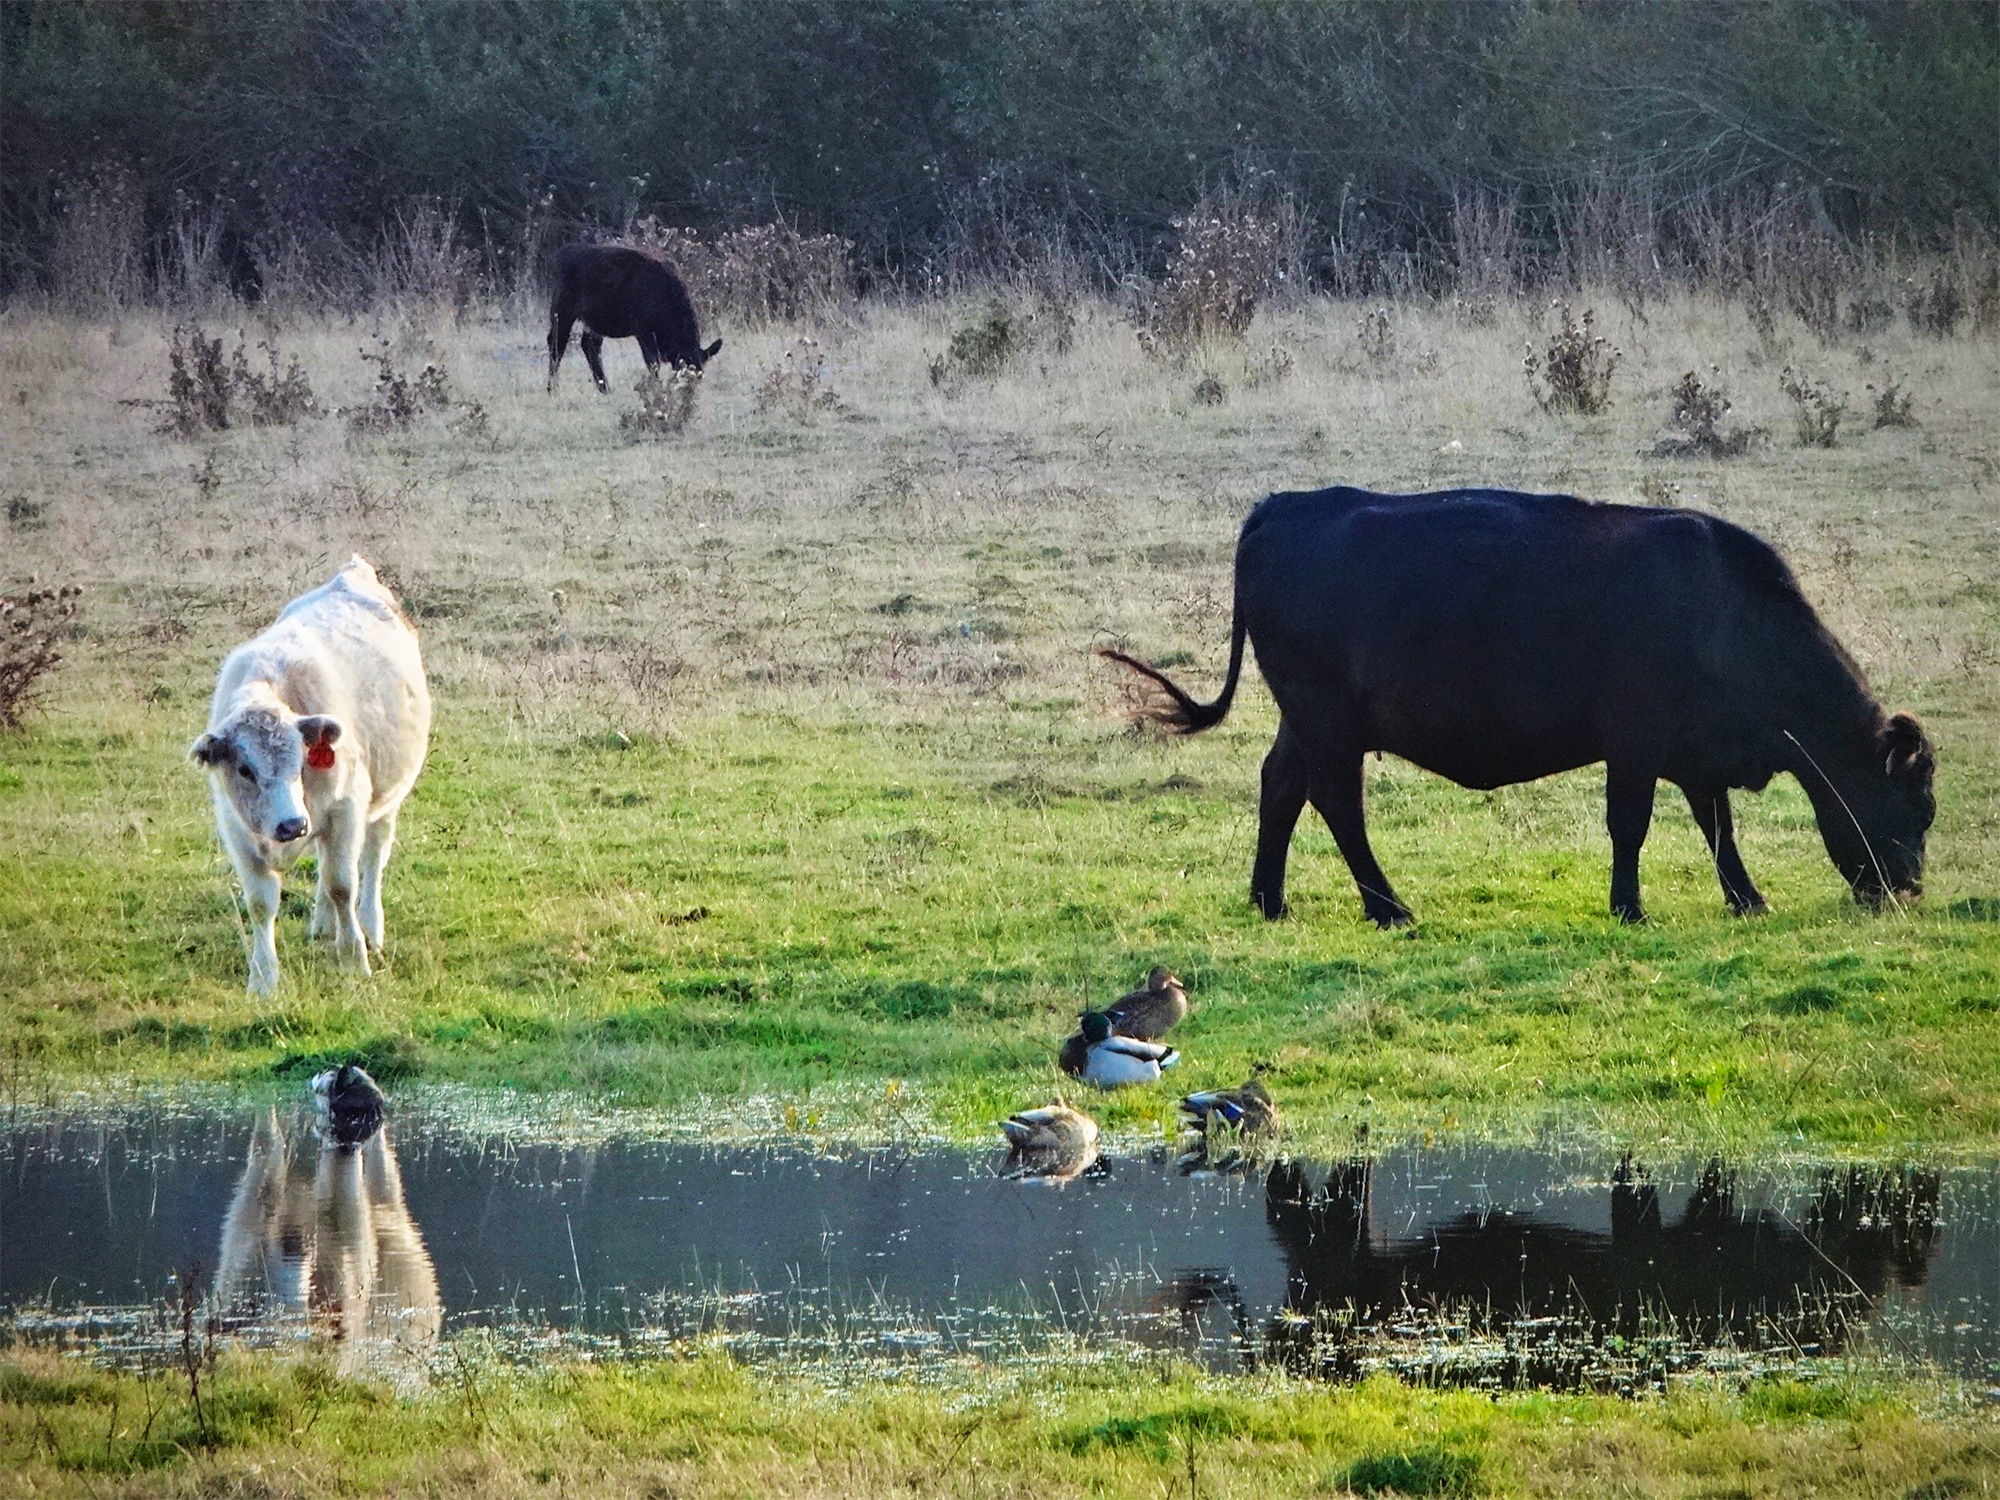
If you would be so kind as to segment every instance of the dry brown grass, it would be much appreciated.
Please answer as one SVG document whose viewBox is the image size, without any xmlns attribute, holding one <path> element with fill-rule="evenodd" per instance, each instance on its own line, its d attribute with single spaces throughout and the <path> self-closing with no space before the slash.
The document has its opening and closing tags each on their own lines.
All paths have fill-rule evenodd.
<svg viewBox="0 0 2000 1500">
<path fill-rule="evenodd" d="M 1016 694 L 1069 697 L 1108 713 L 1113 689 L 1088 652 L 1103 641 L 1197 652 L 1196 676 L 1220 663 L 1234 523 L 1266 490 L 1341 481 L 1404 489 L 1477 482 L 1632 500 L 1667 475 L 1680 501 L 1737 519 L 1777 541 L 1886 693 L 1994 727 L 1993 498 L 1999 381 L 1991 343 L 1882 335 L 1866 357 L 1895 364 L 1926 410 L 1923 428 L 1874 430 L 1831 452 L 1771 449 L 1717 470 L 1650 459 L 1658 411 L 1686 368 L 1716 365 L 1745 422 L 1775 426 L 1789 414 L 1754 331 L 1734 308 L 1683 301 L 1611 331 L 1627 353 L 1618 380 L 1633 396 L 1602 417 L 1548 417 L 1522 387 L 1517 352 L 1534 314 L 1517 306 L 1483 327 L 1414 304 L 1397 310 L 1397 352 L 1357 369 L 1346 356 L 1355 313 L 1336 303 L 1266 313 L 1239 351 L 1211 351 L 1227 405 L 1200 405 L 1185 376 L 1145 357 L 1131 326 L 1102 304 L 1085 304 L 1068 353 L 1041 348 L 953 400 L 926 379 L 926 359 L 964 319 L 951 305 L 867 305 L 838 322 L 737 333 L 703 382 L 701 406 L 675 443 L 633 446 L 618 431 L 632 399 L 573 388 L 545 397 L 536 328 L 444 318 L 422 327 L 461 396 L 491 414 L 483 438 L 438 423 L 406 434 L 351 433 L 331 420 L 168 442 L 121 402 L 164 389 L 168 350 L 158 324 L 9 316 L 0 326 L 8 382 L 0 394 L 0 491 L 36 505 L 36 525 L 9 531 L 5 585 L 55 579 L 91 585 L 102 656 L 75 669 L 141 699 L 157 674 L 199 678 L 218 647 L 358 548 L 390 567 L 424 620 L 433 661 L 458 690 L 535 716 L 651 714 L 667 700 L 700 714 L 785 699 L 807 713 L 822 699 L 923 721 L 1005 681 Z M 327 406 L 364 407 L 375 393 L 347 326 L 292 321 L 282 334 Z M 760 385 L 804 336 L 843 405 L 810 424 L 760 398 Z M 159 615 L 166 595 L 198 601 L 194 646 Z M 1947 741 L 1946 765 L 1990 758 L 1990 732 Z M 1861 355 L 1835 348 L 1817 366 L 1858 387 Z M 632 659 L 679 662 L 668 679 Z M 612 344 L 609 358 L 637 367 L 629 344 Z"/>
</svg>

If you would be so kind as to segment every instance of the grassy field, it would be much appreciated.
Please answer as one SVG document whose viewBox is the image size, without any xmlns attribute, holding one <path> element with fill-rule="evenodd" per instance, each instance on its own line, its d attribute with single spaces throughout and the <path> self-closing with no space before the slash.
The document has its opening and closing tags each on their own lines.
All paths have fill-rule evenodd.
<svg viewBox="0 0 2000 1500">
<path fill-rule="evenodd" d="M 1337 1391 L 1267 1378 L 1210 1382 L 1170 1366 L 1086 1365 L 1023 1377 L 981 1375 L 969 1390 L 944 1373 L 831 1395 L 808 1380 L 748 1372 L 713 1354 L 620 1369 L 572 1365 L 535 1373 L 498 1365 L 463 1350 L 453 1378 L 408 1401 L 315 1364 L 226 1359 L 204 1375 L 199 1419 L 184 1375 L 113 1375 L 40 1353 L 0 1367 L 0 1450 L 16 1461 L 0 1474 L 0 1495 L 318 1495 L 474 1493 L 505 1497 L 585 1492 L 606 1497 L 1031 1496 L 1123 1495 L 1240 1497 L 1344 1494 L 1686 1497 L 1965 1496 L 1990 1493 L 2000 1482 L 1993 1420 L 1938 1388 L 1847 1374 L 1812 1383 L 1764 1379 L 1733 1393 L 1693 1388 L 1652 1402 L 1530 1394 L 1502 1397 L 1412 1389 L 1381 1378 Z"/>
<path fill-rule="evenodd" d="M 1518 361 L 1539 309 L 1503 308 L 1491 324 L 1396 307 L 1387 350 L 1340 304 L 1285 309 L 1185 368 L 1148 358 L 1109 308 L 1085 303 L 1070 350 L 1044 336 L 991 379 L 927 376 L 969 306 L 870 306 L 816 329 L 732 329 L 681 437 L 639 442 L 621 430 L 637 356 L 613 344 L 608 400 L 573 359 L 550 400 L 533 320 L 282 321 L 274 332 L 329 405 L 366 402 L 377 332 L 409 371 L 434 357 L 482 411 L 366 434 L 331 416 L 180 441 L 154 432 L 167 375 L 162 326 L 0 318 L 0 585 L 81 584 L 81 629 L 42 714 L 0 741 L 0 1060 L 8 1099 L 183 1081 L 270 1086 L 351 1054 L 388 1079 L 507 1085 L 755 1128 L 983 1138 L 995 1116 L 1055 1092 L 1054 1048 L 1080 1008 L 1171 962 L 1195 994 L 1176 1083 L 1232 1082 L 1262 1060 L 1303 1144 L 1345 1147 L 1355 1131 L 1516 1140 L 1554 1133 L 1657 1151 L 1990 1154 L 2000 1142 L 2000 372 L 1991 344 L 1885 334 L 1830 349 L 1703 302 L 1599 307 L 1624 355 L 1607 416 L 1557 419 L 1531 401 Z M 205 1428 L 172 1380 L 113 1376 L 21 1349 L 0 1374 L 0 1492 L 345 1493 L 390 1490 L 650 1495 L 1286 1493 L 1968 1494 L 2000 1479 L 1991 1410 L 1919 1379 L 1835 1372 L 1819 1385 L 1717 1383 L 1642 1402 L 1207 1382 L 1181 1368 L 984 1377 L 954 1391 L 871 1381 L 842 1394 L 707 1358 L 630 1370 L 468 1368 L 410 1401 L 277 1359 L 225 1358 Z M 1927 899 L 1882 917 L 1855 910 L 1789 780 L 1738 804 L 1743 850 L 1772 914 L 1729 920 L 1686 810 L 1663 799 L 1644 863 L 1649 927 L 1612 922 L 1598 773 L 1481 795 L 1389 761 L 1368 772 L 1375 846 L 1420 920 L 1394 935 L 1368 927 L 1324 828 L 1301 825 L 1288 921 L 1267 925 L 1246 904 L 1257 774 L 1274 715 L 1255 681 L 1225 727 L 1191 742 L 1131 731 L 1125 685 L 1092 650 L 1125 645 L 1206 688 L 1223 666 L 1235 524 L 1266 490 L 1341 481 L 1404 489 L 1473 481 L 1712 509 L 1775 540 L 1889 705 L 1920 711 L 1940 749 Z M 381 564 L 421 625 L 439 714 L 387 889 L 389 956 L 372 980 L 344 978 L 304 942 L 305 881 L 295 881 L 279 933 L 287 980 L 273 1004 L 245 998 L 242 930 L 189 745 L 222 654 L 357 549 Z M 1729 462 L 1648 458 L 1680 372 L 1707 369 L 1773 441 Z M 1831 450 L 1795 448 L 1777 374 L 1791 361 L 1849 391 L 1900 380 L 1922 426 L 1875 429 L 1858 409 Z M 758 402 L 786 354 L 823 365 L 838 405 Z M 1171 1117 L 1169 1095 L 1134 1091 L 1093 1105 L 1110 1126 L 1148 1133 Z"/>
<path fill-rule="evenodd" d="M 2000 553 L 1994 526 L 2000 368 L 1990 343 L 1883 336 L 1826 349 L 1801 329 L 1777 348 L 1720 304 L 1602 310 L 1625 355 L 1607 416 L 1558 419 L 1535 407 L 1518 364 L 1532 308 L 1479 327 L 1430 310 L 1391 309 L 1388 353 L 1337 303 L 1283 311 L 1184 369 L 1146 357 L 1110 309 L 1085 303 L 1071 350 L 1033 344 L 994 379 L 931 382 L 925 366 L 976 306 L 873 307 L 813 331 L 837 407 L 759 406 L 758 389 L 805 330 L 733 330 L 681 438 L 641 443 L 620 430 L 637 356 L 612 345 L 613 394 L 597 396 L 574 355 L 552 400 L 533 323 L 383 318 L 379 330 L 408 369 L 435 357 L 487 424 L 424 417 L 408 433 L 358 434 L 337 418 L 167 440 L 138 400 L 165 394 L 164 330 L 13 315 L 2 325 L 6 580 L 81 583 L 83 629 L 43 716 L 0 742 L 0 1034 L 19 1080 L 267 1078 L 354 1051 L 388 1074 L 577 1089 L 610 1103 L 862 1098 L 893 1083 L 917 1123 L 965 1133 L 1053 1089 L 1052 1048 L 1078 1011 L 1168 961 L 1193 985 L 1183 1081 L 1232 1080 L 1259 1059 L 1307 1129 L 1582 1131 L 1621 1140 L 1783 1137 L 1884 1152 L 1910 1142 L 1990 1151 L 2000 1132 Z M 1625 931 L 1608 919 L 1600 773 L 1475 794 L 1391 761 L 1369 771 L 1377 849 L 1421 919 L 1407 934 L 1368 928 L 1324 828 L 1301 825 L 1291 921 L 1267 926 L 1246 905 L 1257 767 L 1274 718 L 1260 687 L 1221 731 L 1185 742 L 1130 731 L 1123 682 L 1091 650 L 1117 642 L 1208 683 L 1222 666 L 1235 522 L 1268 489 L 1339 480 L 1402 488 L 1475 481 L 1703 506 L 1773 538 L 1890 705 L 1918 709 L 1939 744 L 1939 816 L 1925 902 L 1882 918 L 1854 910 L 1792 782 L 1739 802 L 1746 858 L 1775 908 L 1761 921 L 1728 920 L 1686 809 L 1664 797 L 1644 868 L 1651 927 Z M 287 983 L 274 1005 L 245 999 L 241 935 L 198 775 L 184 760 L 221 654 L 357 548 L 385 567 L 420 623 L 439 707 L 434 745 L 388 886 L 389 961 L 373 981 L 350 982 L 305 945 L 298 894 L 280 928 Z M 1678 372 L 1707 368 L 1772 441 L 1731 462 L 1648 458 Z M 1922 426 L 1873 430 L 1859 410 L 1833 450 L 1795 448 L 1777 366 L 1792 361 L 1848 391 L 1899 379 Z M 273 330 L 330 405 L 367 399 L 375 326 L 293 322 Z M 1143 1125 L 1166 1107 L 1143 1093 L 1109 1106 L 1110 1120 Z M 1220 407 L 1192 397 L 1204 369 L 1224 385 Z"/>
</svg>

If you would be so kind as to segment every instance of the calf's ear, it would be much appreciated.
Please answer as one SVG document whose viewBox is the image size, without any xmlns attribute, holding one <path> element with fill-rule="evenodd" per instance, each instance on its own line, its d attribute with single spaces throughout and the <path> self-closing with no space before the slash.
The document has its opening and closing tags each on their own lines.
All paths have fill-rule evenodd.
<svg viewBox="0 0 2000 1500">
<path fill-rule="evenodd" d="M 343 727 L 337 719 L 324 715 L 310 715 L 299 718 L 297 726 L 302 738 L 308 747 L 322 744 L 330 746 L 338 742 L 343 732 Z"/>
<path fill-rule="evenodd" d="M 1919 721 L 1913 714 L 1899 712 L 1890 718 L 1882 733 L 1880 744 L 1884 756 L 1885 774 L 1920 772 L 1935 767 L 1933 748 Z"/>
<path fill-rule="evenodd" d="M 227 761 L 230 757 L 230 750 L 227 742 L 209 733 L 204 733 L 191 745 L 188 753 L 191 759 L 205 766 L 213 766 Z"/>
<path fill-rule="evenodd" d="M 704 361 L 713 359 L 722 347 L 722 341 L 719 337 L 703 350 Z"/>
</svg>

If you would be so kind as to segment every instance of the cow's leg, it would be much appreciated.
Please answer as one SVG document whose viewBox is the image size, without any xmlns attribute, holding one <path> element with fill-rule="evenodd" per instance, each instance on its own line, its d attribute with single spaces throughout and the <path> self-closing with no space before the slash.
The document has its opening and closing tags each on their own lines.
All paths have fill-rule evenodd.
<svg viewBox="0 0 2000 1500">
<path fill-rule="evenodd" d="M 1252 876 L 1252 903 L 1272 921 L 1286 914 L 1284 883 L 1290 842 L 1307 797 L 1308 775 L 1304 754 L 1282 720 L 1276 738 L 1263 763 L 1257 848 Z"/>
<path fill-rule="evenodd" d="M 657 375 L 662 359 L 662 345 L 651 331 L 643 330 L 636 335 L 642 358 L 649 373 Z"/>
<path fill-rule="evenodd" d="M 1627 924 L 1646 921 L 1641 901 L 1639 876 L 1640 852 L 1650 825 L 1656 789 L 1656 773 L 1650 766 L 1639 768 L 1630 763 L 1614 760 L 1607 763 L 1607 826 L 1612 844 L 1611 911 Z"/>
<path fill-rule="evenodd" d="M 591 371 L 595 385 L 602 394 L 609 390 L 601 360 L 603 338 L 586 328 L 580 337 L 579 344 Z"/>
<path fill-rule="evenodd" d="M 384 926 L 381 893 L 381 882 L 394 844 L 397 813 L 393 811 L 368 825 L 363 841 L 360 858 L 359 916 L 366 943 L 379 954 L 382 949 Z"/>
<path fill-rule="evenodd" d="M 1690 785 L 1683 788 L 1691 810 L 1709 848 L 1726 901 L 1736 915 L 1752 915 L 1766 911 L 1766 903 L 1744 868 L 1734 837 L 1732 812 L 1727 788 Z"/>
<path fill-rule="evenodd" d="M 253 847 L 239 846 L 236 840 L 225 837 L 225 845 L 243 891 L 249 918 L 250 938 L 248 992 L 259 997 L 268 997 L 277 989 L 280 973 L 275 943 L 275 922 L 281 899 L 281 882 L 278 874 L 258 857 Z"/>
<path fill-rule="evenodd" d="M 1312 758 L 1308 796 L 1330 829 L 1358 887 L 1367 917 L 1383 928 L 1409 924 L 1413 915 L 1400 901 L 1375 858 L 1366 833 L 1363 800 L 1363 752 L 1355 748 L 1330 756 Z"/>
<path fill-rule="evenodd" d="M 359 919 L 358 902 L 361 852 L 364 835 L 360 810 L 349 805 L 329 809 L 319 852 L 325 895 L 330 905 L 336 965 L 364 974 L 371 972 L 367 956 L 367 944 Z"/>
<path fill-rule="evenodd" d="M 314 905 L 307 931 L 308 939 L 317 940 L 328 936 L 335 930 L 333 907 L 328 892 L 325 868 L 321 863 L 316 872 Z"/>
<path fill-rule="evenodd" d="M 563 310 L 552 310 L 548 339 L 549 363 L 547 383 L 547 392 L 553 393 L 559 368 L 567 348 L 575 318 Z"/>
</svg>

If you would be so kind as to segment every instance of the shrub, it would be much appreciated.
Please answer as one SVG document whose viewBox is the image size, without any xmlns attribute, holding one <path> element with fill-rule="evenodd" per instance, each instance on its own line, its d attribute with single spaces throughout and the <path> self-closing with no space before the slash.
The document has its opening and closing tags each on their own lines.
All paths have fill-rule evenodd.
<svg viewBox="0 0 2000 1500">
<path fill-rule="evenodd" d="M 673 367 L 666 376 L 656 369 L 647 369 L 633 387 L 639 398 L 639 410 L 620 416 L 620 428 L 639 437 L 654 438 L 672 437 L 682 434 L 693 414 L 703 372 L 692 367 Z"/>
<path fill-rule="evenodd" d="M 1227 392 L 1221 380 L 1211 372 L 1204 371 L 1193 388 L 1193 399 L 1199 404 L 1206 406 L 1219 406 L 1225 403 Z"/>
<path fill-rule="evenodd" d="M 165 401 L 138 400 L 129 403 L 163 410 L 159 433 L 186 438 L 229 427 L 233 408 L 247 404 L 249 418 L 255 426 L 288 425 L 321 410 L 296 357 L 280 372 L 280 352 L 274 339 L 259 341 L 268 361 L 268 374 L 252 370 L 241 333 L 229 362 L 224 363 L 221 338 L 206 339 L 199 329 L 177 325 L 171 330 L 169 348 L 169 395 Z"/>
<path fill-rule="evenodd" d="M 397 368 L 396 357 L 388 338 L 378 338 L 376 350 L 360 349 L 360 358 L 376 367 L 377 381 L 373 403 L 347 411 L 346 415 L 351 429 L 358 432 L 407 431 L 419 417 L 431 415 L 451 418 L 453 427 L 469 435 L 484 436 L 488 429 L 488 417 L 481 403 L 455 401 L 447 372 L 435 359 L 428 359 L 413 381 Z M 434 353 L 426 343 L 424 351 Z"/>
<path fill-rule="evenodd" d="M 993 297 L 981 311 L 954 328 L 946 352 L 930 360 L 929 373 L 933 386 L 945 386 L 955 377 L 982 377 L 994 375 L 1027 345 L 1026 328 L 1005 299 Z"/>
<path fill-rule="evenodd" d="M 39 703 L 47 677 L 61 661 L 61 641 L 70 628 L 82 590 L 71 585 L 55 589 L 33 591 L 15 600 L 0 596 L 0 731 L 19 728 L 27 712 Z"/>
<path fill-rule="evenodd" d="M 665 226 L 649 215 L 636 222 L 624 237 L 636 246 L 671 260 L 686 282 L 699 314 L 707 317 L 721 310 L 750 326 L 823 317 L 853 297 L 852 242 L 833 235 L 805 235 L 782 221 L 736 230 L 705 240 L 690 229 Z"/>
<path fill-rule="evenodd" d="M 1366 1456 L 1351 1463 L 1338 1480 L 1348 1491 L 1364 1495 L 1386 1494 L 1413 1497 L 1477 1495 L 1485 1488 L 1479 1454 L 1433 1445 Z"/>
<path fill-rule="evenodd" d="M 767 371 L 757 389 L 754 400 L 759 413 L 779 413 L 803 421 L 840 408 L 840 399 L 826 382 L 825 357 L 817 339 L 801 336 L 786 350 L 782 358 Z"/>
<path fill-rule="evenodd" d="M 1280 263 L 1295 228 L 1283 215 L 1263 215 L 1231 208 L 1192 215 L 1172 220 L 1181 242 L 1167 274 L 1141 306 L 1140 339 L 1149 352 L 1185 359 L 1203 341 L 1220 336 L 1239 338 L 1246 333 L 1261 302 L 1269 296 L 1281 280 Z"/>
<path fill-rule="evenodd" d="M 1671 456 L 1697 453 L 1717 457 L 1740 456 L 1757 437 L 1765 435 L 1760 428 L 1739 428 L 1725 433 L 1721 422 L 1732 406 L 1719 387 L 1704 383 L 1694 371 L 1687 371 L 1670 393 L 1674 404 L 1668 418 L 1669 433 L 1654 449 L 1654 456 Z"/>
<path fill-rule="evenodd" d="M 1780 385 L 1785 395 L 1792 400 L 1795 410 L 1795 428 L 1799 447 L 1835 447 L 1838 427 L 1846 412 L 1845 398 L 1823 382 L 1807 377 L 1787 365 L 1781 372 Z"/>
<path fill-rule="evenodd" d="M 1573 319 L 1569 305 L 1558 302 L 1559 326 L 1540 353 L 1529 343 L 1521 363 L 1532 394 L 1543 410 L 1553 413 L 1599 414 L 1609 406 L 1612 375 L 1623 353 L 1594 332 L 1594 310 L 1585 310 L 1580 321 Z"/>
<path fill-rule="evenodd" d="M 169 398 L 162 404 L 166 409 L 159 431 L 164 435 L 190 437 L 202 431 L 227 429 L 231 375 L 222 358 L 222 338 L 205 339 L 198 328 L 190 330 L 176 324 L 170 334 Z"/>
<path fill-rule="evenodd" d="M 1366 310 L 1356 323 L 1356 345 L 1363 358 L 1377 367 L 1386 366 L 1395 358 L 1397 342 L 1389 310 L 1386 306 Z"/>
<path fill-rule="evenodd" d="M 1244 386 L 1252 389 L 1279 384 L 1290 377 L 1295 368 L 1295 358 L 1283 345 L 1273 344 L 1263 354 L 1254 356 L 1245 362 Z"/>
<path fill-rule="evenodd" d="M 1874 414 L 1874 428 L 1879 429 L 1887 427 L 1912 428 L 1920 425 L 1913 413 L 1911 396 L 1902 389 L 1898 381 L 1889 378 L 1879 391 L 1872 383 L 1866 388 L 1873 394 Z"/>
<path fill-rule="evenodd" d="M 1927 279 L 1910 278 L 1906 286 L 1905 309 L 1911 328 L 1938 338 L 1949 337 L 1967 313 L 1967 303 L 1955 268 L 1948 262 L 1936 266 Z"/>
<path fill-rule="evenodd" d="M 295 356 L 280 373 L 280 354 L 274 338 L 260 341 L 259 348 L 265 353 L 269 372 L 260 374 L 252 369 L 240 334 L 229 374 L 232 398 L 247 400 L 252 423 L 257 426 L 290 425 L 305 417 L 319 414 L 318 402 Z"/>
</svg>

